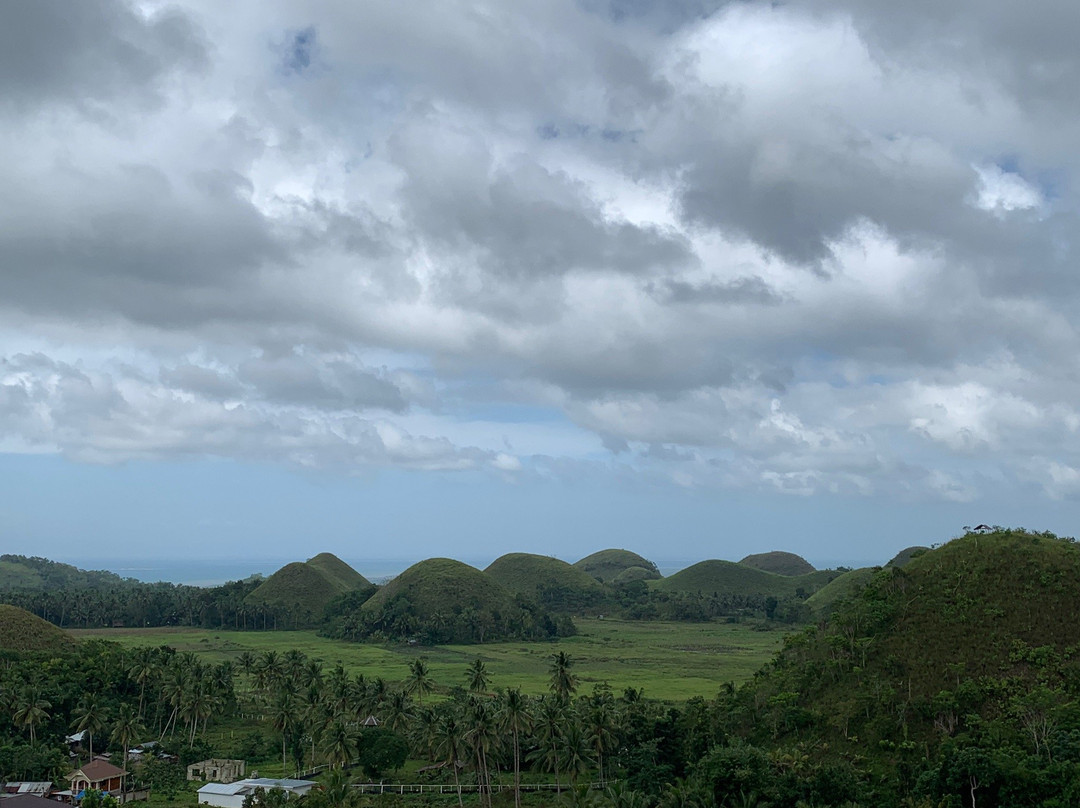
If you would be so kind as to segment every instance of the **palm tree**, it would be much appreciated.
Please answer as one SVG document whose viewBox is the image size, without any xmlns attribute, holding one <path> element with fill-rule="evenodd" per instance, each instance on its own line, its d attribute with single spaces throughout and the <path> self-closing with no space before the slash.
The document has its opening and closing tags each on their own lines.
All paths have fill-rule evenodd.
<svg viewBox="0 0 1080 808">
<path fill-rule="evenodd" d="M 528 732 L 532 725 L 532 718 L 527 697 L 522 694 L 519 688 L 514 688 L 507 691 L 501 700 L 498 713 L 499 724 L 501 729 L 511 734 L 513 750 L 514 770 L 515 806 L 520 808 L 520 737 L 523 732 Z"/>
<path fill-rule="evenodd" d="M 489 683 L 489 679 L 484 662 L 478 656 L 470 665 L 467 669 L 466 674 L 470 692 L 477 694 L 482 693 L 486 691 Z"/>
<path fill-rule="evenodd" d="M 147 682 L 158 672 L 158 666 L 154 657 L 154 650 L 150 648 L 137 649 L 134 661 L 129 670 L 129 675 L 140 687 L 138 714 L 140 720 L 143 715 L 145 691 Z"/>
<path fill-rule="evenodd" d="M 604 767 L 604 752 L 615 744 L 616 716 L 614 710 L 614 703 L 609 690 L 598 687 L 589 701 L 585 715 L 587 737 L 596 754 L 600 787 L 605 785 Z"/>
<path fill-rule="evenodd" d="M 436 749 L 436 754 L 443 758 L 452 769 L 460 807 L 462 805 L 462 796 L 459 777 L 459 762 L 466 751 L 464 731 L 453 712 L 448 712 L 443 715 L 438 728 L 438 743 Z"/>
<path fill-rule="evenodd" d="M 412 716 L 411 711 L 411 703 L 404 691 L 393 691 L 388 697 L 385 704 L 385 715 L 384 722 L 387 727 L 395 732 L 404 733 L 407 729 Z"/>
<path fill-rule="evenodd" d="M 557 792 L 561 794 L 560 770 L 561 772 L 560 759 L 565 712 L 564 705 L 554 698 L 540 697 L 536 726 L 536 733 L 537 746 L 529 755 L 530 760 L 538 762 L 546 768 L 552 770 L 556 778 Z"/>
<path fill-rule="evenodd" d="M 469 700 L 466 718 L 467 724 L 464 738 L 471 745 L 477 764 L 477 782 L 482 802 L 486 800 L 486 805 L 491 806 L 491 790 L 487 763 L 488 755 L 498 738 L 496 723 L 487 702 L 473 695 Z"/>
<path fill-rule="evenodd" d="M 36 727 L 48 720 L 51 716 L 48 711 L 52 706 L 51 702 L 45 699 L 38 686 L 30 686 L 23 690 L 16 702 L 16 707 L 13 718 L 16 725 L 29 730 L 31 746 L 36 744 Z"/>
<path fill-rule="evenodd" d="M 416 693 L 420 705 L 422 706 L 423 694 L 430 692 L 433 688 L 433 684 L 428 667 L 424 658 L 420 657 L 409 664 L 410 675 L 406 682 L 406 693 Z"/>
<path fill-rule="evenodd" d="M 127 764 L 129 749 L 132 741 L 143 729 L 139 716 L 133 709 L 130 704 L 124 703 L 120 708 L 110 736 L 111 740 L 121 745 L 123 749 L 123 757 L 124 765 Z"/>
<path fill-rule="evenodd" d="M 564 650 L 552 655 L 549 670 L 551 675 L 550 690 L 562 703 L 568 703 L 570 696 L 576 691 L 578 682 L 577 676 L 572 673 L 573 659 Z"/>
<path fill-rule="evenodd" d="M 434 748 L 437 738 L 438 721 L 435 711 L 430 707 L 419 707 L 413 717 L 412 741 L 417 752 L 423 751 L 428 761 L 434 760 Z"/>
<path fill-rule="evenodd" d="M 89 759 L 93 761 L 93 735 L 105 726 L 105 709 L 98 704 L 96 695 L 88 694 L 83 696 L 73 714 L 74 718 L 70 726 L 78 732 L 87 731 L 89 738 Z"/>
<path fill-rule="evenodd" d="M 324 734 L 324 748 L 327 760 L 331 767 L 343 768 L 354 756 L 356 749 L 355 737 L 354 733 L 344 721 L 339 719 L 333 721 Z"/>
<path fill-rule="evenodd" d="M 283 777 L 287 771 L 286 746 L 288 733 L 295 725 L 296 720 L 295 716 L 296 706 L 292 693 L 284 689 L 271 707 L 271 720 L 274 728 L 282 733 L 282 747 Z"/>
</svg>

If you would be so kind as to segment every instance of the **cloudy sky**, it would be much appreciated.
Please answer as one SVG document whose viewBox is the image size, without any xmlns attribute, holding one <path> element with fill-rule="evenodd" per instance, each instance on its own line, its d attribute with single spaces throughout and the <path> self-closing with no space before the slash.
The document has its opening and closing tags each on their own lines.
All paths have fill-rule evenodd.
<svg viewBox="0 0 1080 808">
<path fill-rule="evenodd" d="M 0 542 L 4 550 L 63 558 L 305 557 L 326 549 L 352 560 L 446 555 L 483 561 L 514 549 L 574 558 L 607 546 L 629 547 L 664 562 L 788 548 L 820 563 L 883 561 L 902 546 L 945 539 L 981 521 L 1074 533 L 1080 509 L 1080 370 L 1078 224 L 1080 5 L 1073 0 L 654 2 L 632 0 L 185 2 L 10 0 L 0 28 Z"/>
</svg>

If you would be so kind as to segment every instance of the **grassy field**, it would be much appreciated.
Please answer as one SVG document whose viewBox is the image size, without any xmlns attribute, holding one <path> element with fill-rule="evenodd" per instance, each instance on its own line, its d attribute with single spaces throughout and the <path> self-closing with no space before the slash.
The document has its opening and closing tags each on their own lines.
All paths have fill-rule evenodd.
<svg viewBox="0 0 1080 808">
<path fill-rule="evenodd" d="M 350 643 L 328 639 L 307 631 L 239 632 L 177 628 L 72 630 L 77 637 L 102 637 L 128 646 L 167 645 L 182 651 L 192 651 L 210 660 L 236 659 L 243 651 L 298 650 L 329 665 L 340 662 L 349 670 L 395 682 L 406 678 L 408 662 L 421 655 L 427 658 L 435 683 L 444 687 L 465 683 L 465 667 L 478 656 L 485 661 L 494 688 L 519 686 L 532 695 L 548 690 L 548 657 L 557 650 L 565 650 L 573 656 L 583 692 L 588 692 L 594 683 L 607 682 L 617 693 L 626 687 L 643 688 L 647 697 L 679 701 L 695 696 L 712 697 L 723 683 L 745 681 L 773 655 L 783 639 L 782 630 L 760 631 L 754 624 L 641 622 L 604 619 L 576 619 L 579 635 L 551 643 L 510 642 L 463 646 L 414 647 Z"/>
</svg>

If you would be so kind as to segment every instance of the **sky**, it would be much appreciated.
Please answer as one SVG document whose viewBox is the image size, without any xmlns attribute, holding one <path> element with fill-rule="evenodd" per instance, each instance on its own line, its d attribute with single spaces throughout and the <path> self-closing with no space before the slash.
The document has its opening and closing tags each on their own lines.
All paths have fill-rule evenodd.
<svg viewBox="0 0 1080 808">
<path fill-rule="evenodd" d="M 1080 5 L 1073 1 L 792 0 L 788 2 L 581 0 L 401 2 L 39 0 L 6 4 L 0 34 L 0 430 L 0 550 L 62 559 L 287 560 L 332 551 L 354 564 L 448 556 L 481 564 L 512 550 L 576 559 L 607 546 L 632 549 L 666 566 L 784 548 L 820 565 L 882 563 L 903 546 L 941 542 L 980 522 L 1074 533 L 1080 510 L 1080 368 L 1078 228 Z"/>
</svg>

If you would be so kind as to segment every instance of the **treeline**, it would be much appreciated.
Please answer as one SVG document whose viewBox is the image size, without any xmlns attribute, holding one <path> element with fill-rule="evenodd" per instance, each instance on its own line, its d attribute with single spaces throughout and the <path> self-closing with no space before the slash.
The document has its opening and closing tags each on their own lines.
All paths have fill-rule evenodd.
<svg viewBox="0 0 1080 808">
<path fill-rule="evenodd" d="M 121 584 L 106 588 L 67 588 L 43 590 L 0 590 L 0 602 L 18 606 L 63 628 L 94 628 L 118 626 L 138 627 L 183 626 L 245 630 L 258 630 L 293 627 L 293 610 L 286 607 L 245 603 L 244 598 L 258 585 L 258 581 L 237 581 L 209 588 L 167 583 L 144 583 L 125 579 Z"/>
</svg>

